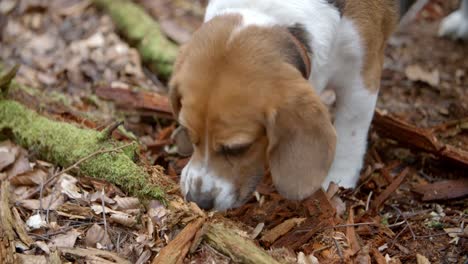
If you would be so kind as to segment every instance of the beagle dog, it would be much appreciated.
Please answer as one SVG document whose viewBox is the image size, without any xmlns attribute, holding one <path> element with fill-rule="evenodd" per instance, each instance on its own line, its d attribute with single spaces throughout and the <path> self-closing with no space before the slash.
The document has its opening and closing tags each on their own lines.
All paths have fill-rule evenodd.
<svg viewBox="0 0 468 264">
<path fill-rule="evenodd" d="M 468 40 L 468 0 L 461 0 L 460 8 L 449 15 L 449 16 L 445 17 L 440 26 L 439 31 L 439 36 L 444 36 L 449 37 L 453 39 L 459 39 Z"/>
<path fill-rule="evenodd" d="M 174 72 L 169 84 L 171 105 L 184 134 L 192 146 L 193 154 L 181 174 L 181 191 L 187 200 L 197 203 L 201 208 L 221 211 L 242 205 L 250 197 L 267 169 L 271 171 L 272 178 L 278 192 L 288 199 L 301 200 L 333 181 L 341 186 L 353 188 L 358 181 L 366 149 L 367 136 L 377 99 L 386 43 L 396 24 L 396 3 L 392 0 L 210 0 L 206 12 L 205 23 L 181 49 L 174 67 Z M 326 107 L 318 95 L 327 87 L 333 87 L 337 96 L 334 125 Z"/>
</svg>

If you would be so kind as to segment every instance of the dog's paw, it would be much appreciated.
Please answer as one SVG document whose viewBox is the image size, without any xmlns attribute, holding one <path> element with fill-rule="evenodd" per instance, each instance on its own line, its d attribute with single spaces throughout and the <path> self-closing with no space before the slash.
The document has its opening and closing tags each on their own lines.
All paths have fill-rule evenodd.
<svg viewBox="0 0 468 264">
<path fill-rule="evenodd" d="M 340 169 L 332 168 L 329 173 L 327 177 L 322 184 L 322 189 L 327 190 L 330 183 L 333 182 L 342 187 L 347 188 L 355 188 L 355 187 L 360 175 L 359 172 L 360 170 L 357 168 L 344 169 Z"/>
<path fill-rule="evenodd" d="M 468 16 L 465 15 L 462 10 L 457 10 L 445 18 L 443 20 L 440 26 L 438 34 L 441 37 L 448 37 L 454 39 L 459 39 L 468 40 Z"/>
</svg>

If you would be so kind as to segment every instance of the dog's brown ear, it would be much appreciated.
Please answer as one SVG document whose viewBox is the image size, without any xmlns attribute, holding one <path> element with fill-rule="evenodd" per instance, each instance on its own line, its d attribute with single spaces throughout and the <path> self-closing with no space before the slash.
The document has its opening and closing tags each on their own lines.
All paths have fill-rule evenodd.
<svg viewBox="0 0 468 264">
<path fill-rule="evenodd" d="M 327 110 L 308 83 L 304 80 L 301 84 L 290 87 L 294 92 L 284 99 L 282 104 L 274 109 L 270 109 L 267 115 L 267 134 L 269 141 L 269 163 L 273 181 L 279 193 L 289 199 L 299 200 L 307 197 L 320 188 L 323 181 L 327 175 L 335 154 L 336 134 Z"/>
<path fill-rule="evenodd" d="M 180 47 L 173 69 L 173 73 L 169 82 L 169 97 L 172 110 L 174 115 L 177 121 L 180 112 L 181 106 L 181 96 L 178 89 L 178 83 L 177 78 L 180 71 L 187 55 L 188 50 L 187 45 L 189 44 L 185 44 Z"/>
</svg>

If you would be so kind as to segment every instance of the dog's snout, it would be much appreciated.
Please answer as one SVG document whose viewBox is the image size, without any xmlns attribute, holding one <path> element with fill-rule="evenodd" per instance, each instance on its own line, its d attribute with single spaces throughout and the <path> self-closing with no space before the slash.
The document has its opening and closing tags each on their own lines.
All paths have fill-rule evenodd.
<svg viewBox="0 0 468 264">
<path fill-rule="evenodd" d="M 186 196 L 186 200 L 190 202 L 194 202 L 201 208 L 205 210 L 210 210 L 214 207 L 214 203 L 215 199 L 212 195 L 208 194 L 193 195 L 190 191 L 189 191 Z"/>
</svg>

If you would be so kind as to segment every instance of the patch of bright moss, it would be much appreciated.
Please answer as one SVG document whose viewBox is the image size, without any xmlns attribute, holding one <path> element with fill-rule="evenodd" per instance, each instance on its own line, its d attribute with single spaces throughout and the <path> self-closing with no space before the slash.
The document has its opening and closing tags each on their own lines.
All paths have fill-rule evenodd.
<svg viewBox="0 0 468 264">
<path fill-rule="evenodd" d="M 0 131 L 6 129 L 12 132 L 15 142 L 37 153 L 41 158 L 63 167 L 68 167 L 84 157 L 99 150 L 109 150 L 122 145 L 112 141 L 102 141 L 102 133 L 87 129 L 81 129 L 71 124 L 53 121 L 41 116 L 18 103 L 10 100 L 0 100 Z M 100 154 L 82 163 L 79 167 L 79 172 L 94 177 L 101 178 L 120 186 L 132 194 L 143 196 L 148 195 L 154 198 L 163 199 L 164 192 L 158 187 L 150 184 L 147 173 L 133 162 L 136 146 L 129 146 L 118 152 Z"/>
</svg>

